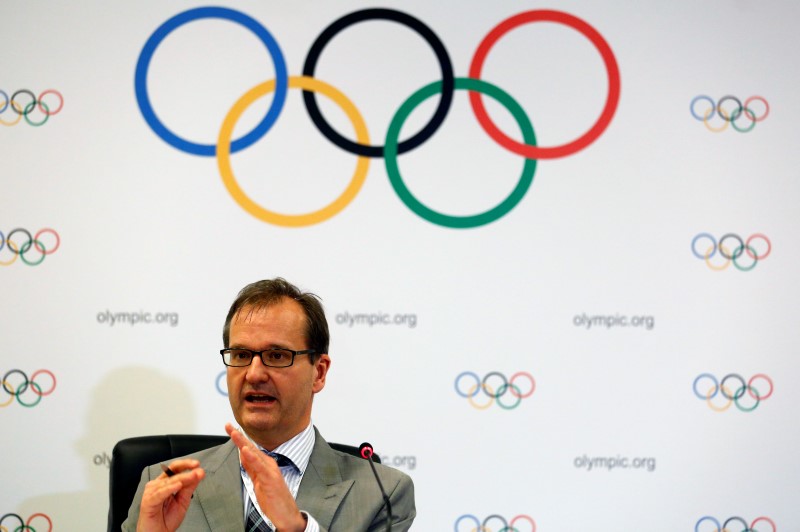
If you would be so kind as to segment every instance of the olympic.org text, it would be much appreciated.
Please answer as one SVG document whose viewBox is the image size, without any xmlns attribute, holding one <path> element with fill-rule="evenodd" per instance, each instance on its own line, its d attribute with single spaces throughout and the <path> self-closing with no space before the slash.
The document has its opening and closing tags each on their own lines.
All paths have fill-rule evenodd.
<svg viewBox="0 0 800 532">
<path fill-rule="evenodd" d="M 588 330 L 593 328 L 604 327 L 608 329 L 615 327 L 642 327 L 651 331 L 654 327 L 654 316 L 638 315 L 630 316 L 617 314 L 599 315 L 588 315 L 585 313 L 573 316 L 573 324 L 577 327 L 584 327 Z"/>
<path fill-rule="evenodd" d="M 603 469 L 609 471 L 617 469 L 641 469 L 652 473 L 656 468 L 656 459 L 653 457 L 636 457 L 632 458 L 619 456 L 595 457 L 584 455 L 574 458 L 574 467 L 581 469 L 586 469 L 587 472 Z"/>
<path fill-rule="evenodd" d="M 346 312 L 337 314 L 335 318 L 337 324 L 344 325 L 351 327 L 358 325 L 367 325 L 371 327 L 375 325 L 397 325 L 406 326 L 409 328 L 415 328 L 417 324 L 417 314 L 397 314 L 391 315 L 387 313 L 359 313 L 353 314 Z"/>
<path fill-rule="evenodd" d="M 98 323 L 102 324 L 106 324 L 112 327 L 116 325 L 128 325 L 133 326 L 139 324 L 168 324 L 172 327 L 176 327 L 179 321 L 179 317 L 178 313 L 172 312 L 158 312 L 154 313 L 142 311 L 136 312 L 113 312 L 108 310 L 98 313 L 96 318 Z"/>
<path fill-rule="evenodd" d="M 396 468 L 402 468 L 410 470 L 414 470 L 417 462 L 416 457 L 412 455 L 408 456 L 404 456 L 398 455 L 394 456 L 388 455 L 381 455 L 381 460 L 382 464 Z"/>
</svg>

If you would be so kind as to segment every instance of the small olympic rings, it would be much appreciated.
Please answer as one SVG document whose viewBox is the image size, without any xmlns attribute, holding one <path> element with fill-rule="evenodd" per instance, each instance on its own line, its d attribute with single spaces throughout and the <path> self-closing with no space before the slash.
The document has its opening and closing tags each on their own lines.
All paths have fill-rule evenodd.
<svg viewBox="0 0 800 532">
<path fill-rule="evenodd" d="M 699 95 L 692 99 L 690 105 L 690 113 L 697 121 L 702 121 L 709 130 L 716 133 L 724 131 L 729 125 L 739 132 L 744 133 L 749 132 L 754 128 L 756 123 L 764 120 L 769 114 L 770 108 L 766 99 L 761 96 L 751 96 L 742 103 L 740 99 L 731 95 L 724 96 L 715 103 L 711 97 L 706 95 Z M 722 126 L 712 126 L 710 122 L 714 116 L 719 116 L 722 120 Z M 701 102 L 707 102 L 708 105 L 702 113 L 697 113 L 697 104 Z M 741 127 L 737 123 L 743 115 L 751 123 L 747 126 Z M 761 108 L 761 114 L 757 115 L 753 108 L 753 102 L 758 102 L 757 107 Z M 727 102 L 732 102 L 732 106 Z"/>
<path fill-rule="evenodd" d="M 733 373 L 728 374 L 720 381 L 713 375 L 709 373 L 702 373 L 695 378 L 692 385 L 693 391 L 697 398 L 706 402 L 710 409 L 719 412 L 726 411 L 733 403 L 741 412 L 750 412 L 756 409 L 762 401 L 771 397 L 774 390 L 774 383 L 768 375 L 761 373 L 755 374 L 747 381 L 740 375 Z M 727 402 L 720 404 L 716 404 L 712 401 L 719 393 Z M 710 385 L 704 393 L 698 385 L 704 381 L 710 381 Z M 731 380 L 739 383 L 733 387 L 725 386 Z M 742 399 L 746 399 L 753 404 L 747 407 Z M 761 381 L 756 387 L 757 381 Z"/>
<path fill-rule="evenodd" d="M 15 513 L 5 513 L 0 519 L 0 531 L 5 532 L 22 532 L 27 530 L 33 532 L 48 532 L 52 532 L 53 524 L 51 518 L 47 515 L 43 513 L 35 513 L 30 516 L 27 521 L 23 521 L 22 517 Z M 35 518 L 40 518 L 46 520 L 48 524 L 48 529 L 45 531 L 44 528 L 37 525 L 37 527 L 33 527 L 31 523 Z M 19 526 L 9 529 L 2 523 L 8 518 L 15 519 L 19 522 Z"/>
<path fill-rule="evenodd" d="M 35 266 L 41 264 L 47 255 L 53 254 L 60 246 L 60 236 L 54 229 L 48 228 L 40 229 L 34 236 L 27 229 L 21 228 L 15 228 L 6 235 L 0 230 L 0 254 L 6 246 L 11 256 L 10 259 L 0 260 L 0 266 L 9 266 L 15 262 L 18 257 L 24 263 L 30 266 Z M 24 235 L 26 239 L 21 244 L 17 244 L 12 238 L 17 233 Z M 47 245 L 44 243 L 42 238 L 46 233 L 53 236 L 47 239 Z M 38 254 L 38 258 L 29 258 L 29 256 L 34 249 Z M 55 242 L 51 245 L 50 243 L 51 239 Z"/>
<path fill-rule="evenodd" d="M 531 516 L 524 514 L 517 515 L 509 521 L 499 514 L 494 514 L 490 515 L 481 522 L 474 514 L 463 514 L 455 521 L 454 528 L 454 532 L 536 532 L 536 524 Z M 529 527 L 521 528 L 515 525 L 519 522 L 528 522 Z M 501 528 L 492 528 L 488 525 L 495 520 Z M 467 527 L 470 522 L 474 523 L 474 527 L 468 528 L 462 527 L 462 521 Z"/>
<path fill-rule="evenodd" d="M 699 233 L 691 240 L 691 250 L 694 256 L 704 261 L 709 268 L 716 271 L 725 270 L 732 263 L 739 271 L 751 271 L 759 261 L 766 259 L 772 251 L 772 245 L 770 239 L 764 234 L 756 233 L 744 240 L 738 235 L 733 233 L 728 233 L 722 236 L 718 241 L 709 233 Z M 724 261 L 715 263 L 710 260 L 719 252 Z M 726 246 L 726 242 L 734 241 L 734 247 Z M 756 242 L 764 243 L 756 246 Z M 701 243 L 707 241 L 707 246 Z M 742 258 L 744 254 L 748 258 Z"/>
<path fill-rule="evenodd" d="M 609 125 L 616 111 L 620 94 L 619 69 L 612 50 L 600 34 L 586 22 L 566 13 L 548 10 L 532 10 L 519 13 L 498 24 L 481 42 L 472 59 L 468 78 L 456 78 L 447 49 L 434 31 L 416 17 L 394 9 L 372 8 L 358 10 L 337 19 L 325 28 L 313 42 L 304 62 L 301 76 L 289 76 L 283 54 L 271 33 L 248 15 L 228 8 L 205 7 L 187 10 L 169 19 L 156 29 L 144 44 L 137 61 L 134 80 L 137 103 L 146 122 L 156 135 L 176 149 L 195 155 L 216 156 L 219 172 L 229 194 L 245 211 L 262 221 L 280 226 L 297 227 L 320 223 L 340 213 L 358 194 L 367 175 L 368 158 L 383 157 L 391 185 L 400 199 L 412 212 L 429 222 L 449 228 L 473 228 L 493 222 L 504 216 L 520 203 L 532 183 L 537 160 L 567 156 L 587 147 L 597 139 Z M 218 18 L 237 23 L 254 33 L 265 45 L 274 65 L 275 76 L 249 89 L 232 107 L 224 120 L 215 145 L 192 143 L 176 135 L 161 122 L 151 105 L 147 81 L 151 61 L 159 44 L 174 30 L 187 23 L 206 18 Z M 600 53 L 608 78 L 608 93 L 604 107 L 597 121 L 579 138 L 562 146 L 538 147 L 531 122 L 520 105 L 506 92 L 480 78 L 487 55 L 501 37 L 516 27 L 535 22 L 555 22 L 572 28 L 588 39 Z M 238 184 L 231 168 L 230 156 L 259 140 L 273 125 L 282 111 L 289 88 L 300 88 L 311 120 L 320 132 L 337 147 L 357 156 L 356 169 L 347 188 L 327 206 L 306 214 L 288 215 L 267 210 L 250 198 Z M 526 159 L 520 179 L 506 199 L 486 211 L 466 216 L 451 216 L 438 212 L 423 204 L 411 193 L 400 174 L 397 157 L 424 144 L 439 129 L 448 114 L 456 90 L 469 91 L 472 108 L 482 127 L 495 142 Z M 370 145 L 367 128 L 356 106 L 340 91 L 314 77 L 322 52 L 332 39 L 351 26 L 371 20 L 387 20 L 407 27 L 420 36 L 432 50 L 438 63 L 438 76 L 411 95 L 393 116 L 383 145 Z M 516 142 L 499 130 L 489 117 L 482 101 L 482 95 L 492 98 L 510 111 L 522 131 L 523 144 Z M 274 92 L 267 114 L 251 131 L 239 139 L 231 140 L 234 127 L 242 114 L 256 99 Z M 355 140 L 347 138 L 334 129 L 321 113 L 317 100 L 318 92 L 331 99 L 343 109 L 354 126 Z M 403 140 L 399 139 L 401 128 L 414 109 L 435 94 L 439 99 L 432 116 L 420 130 Z"/>
<path fill-rule="evenodd" d="M 50 370 L 40 369 L 34 372 L 29 379 L 26 373 L 19 369 L 12 369 L 5 373 L 0 383 L 0 389 L 9 395 L 8 399 L 0 403 L 0 407 L 7 407 L 16 398 L 19 404 L 26 407 L 32 407 L 38 405 L 44 396 L 52 394 L 56 387 L 57 382 L 54 374 Z M 36 382 L 37 377 L 41 375 L 45 375 L 49 377 L 51 381 L 49 389 L 44 390 L 41 385 Z M 34 398 L 26 402 L 21 396 L 29 390 L 33 393 Z M 10 377 L 18 373 L 21 377 L 22 382 L 15 385 Z"/>
<path fill-rule="evenodd" d="M 721 524 L 715 517 L 709 516 L 703 516 L 695 523 L 695 532 L 756 532 L 756 524 L 763 521 L 771 526 L 771 532 L 777 532 L 777 528 L 773 520 L 764 516 L 759 517 L 754 520 L 748 525 L 746 521 L 741 517 L 737 516 L 730 517 Z M 737 523 L 743 527 L 740 529 L 728 528 L 731 523 Z M 714 529 L 704 526 L 702 530 L 700 525 L 706 522 L 713 524 Z M 761 529 L 757 532 L 769 532 L 765 529 Z"/>
<path fill-rule="evenodd" d="M 30 89 L 19 89 L 10 96 L 4 91 L 0 89 L 0 97 L 3 101 L 0 105 L 0 115 L 9 110 L 13 111 L 4 116 L 16 115 L 14 119 L 9 121 L 0 116 L 0 123 L 5 126 L 12 126 L 17 124 L 24 118 L 29 125 L 37 127 L 43 125 L 52 116 L 56 115 L 62 110 L 64 103 L 64 99 L 61 93 L 54 89 L 49 89 L 42 91 L 37 97 Z M 31 118 L 32 114 L 37 107 L 44 117 L 37 121 Z M 50 104 L 45 103 L 45 96 L 49 96 Z M 23 102 L 20 96 L 24 96 L 26 101 Z M 57 100 L 57 105 L 53 106 L 54 100 Z"/>
<path fill-rule="evenodd" d="M 518 407 L 523 399 L 529 397 L 534 393 L 536 385 L 534 378 L 530 373 L 523 371 L 515 373 L 509 381 L 504 374 L 496 371 L 489 372 L 481 379 L 476 373 L 469 371 L 464 371 L 455 378 L 455 389 L 458 395 L 467 399 L 471 406 L 477 409 L 484 410 L 490 407 L 496 401 L 501 408 L 508 410 Z M 464 377 L 471 377 L 475 382 L 464 392 L 461 382 Z M 481 404 L 475 402 L 475 398 L 480 390 L 488 397 L 487 401 Z M 515 382 L 520 377 L 528 380 L 525 393 Z M 488 383 L 490 378 L 498 378 L 501 382 L 500 386 L 495 387 Z M 513 398 L 508 404 L 501 401 L 508 391 Z"/>
</svg>

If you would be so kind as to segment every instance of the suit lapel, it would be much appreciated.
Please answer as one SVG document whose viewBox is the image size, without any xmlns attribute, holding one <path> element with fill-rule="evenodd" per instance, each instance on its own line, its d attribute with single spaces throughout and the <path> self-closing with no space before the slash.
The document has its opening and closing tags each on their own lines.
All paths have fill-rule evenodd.
<svg viewBox="0 0 800 532">
<path fill-rule="evenodd" d="M 241 532 L 244 528 L 244 510 L 242 493 L 241 489 L 231 489 L 232 485 L 241 487 L 241 479 L 238 452 L 232 441 L 228 441 L 218 449 L 204 463 L 206 478 L 199 484 L 195 494 L 208 522 L 210 529 L 214 531 L 230 531 Z"/>
<path fill-rule="evenodd" d="M 308 465 L 299 488 L 297 498 L 297 504 L 299 508 L 308 512 L 314 517 L 323 529 L 329 529 L 334 516 L 341 503 L 353 484 L 353 480 L 343 480 L 336 454 L 330 447 L 315 428 L 315 445 Z"/>
</svg>

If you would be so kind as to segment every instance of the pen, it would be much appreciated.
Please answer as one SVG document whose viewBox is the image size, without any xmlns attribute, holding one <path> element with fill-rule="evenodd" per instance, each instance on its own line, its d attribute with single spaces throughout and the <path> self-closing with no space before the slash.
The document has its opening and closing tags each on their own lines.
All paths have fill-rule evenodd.
<svg viewBox="0 0 800 532">
<path fill-rule="evenodd" d="M 163 471 L 167 476 L 167 477 L 171 477 L 175 475 L 176 473 L 167 466 L 161 463 L 161 467 Z"/>
</svg>

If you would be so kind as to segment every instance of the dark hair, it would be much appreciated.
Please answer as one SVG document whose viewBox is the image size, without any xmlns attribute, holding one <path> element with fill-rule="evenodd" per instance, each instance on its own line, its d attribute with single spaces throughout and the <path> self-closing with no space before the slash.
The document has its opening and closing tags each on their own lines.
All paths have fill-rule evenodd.
<svg viewBox="0 0 800 532">
<path fill-rule="evenodd" d="M 314 350 L 315 354 L 308 358 L 313 364 L 323 354 L 328 353 L 329 341 L 329 331 L 327 322 L 320 298 L 311 292 L 304 292 L 281 277 L 270 280 L 263 280 L 252 283 L 244 287 L 238 294 L 231 306 L 226 318 L 223 330 L 223 340 L 225 349 L 229 346 L 231 320 L 245 307 L 249 307 L 251 311 L 265 308 L 278 303 L 284 298 L 289 298 L 299 303 L 303 309 L 306 317 L 306 328 L 305 335 L 308 348 Z"/>
</svg>

